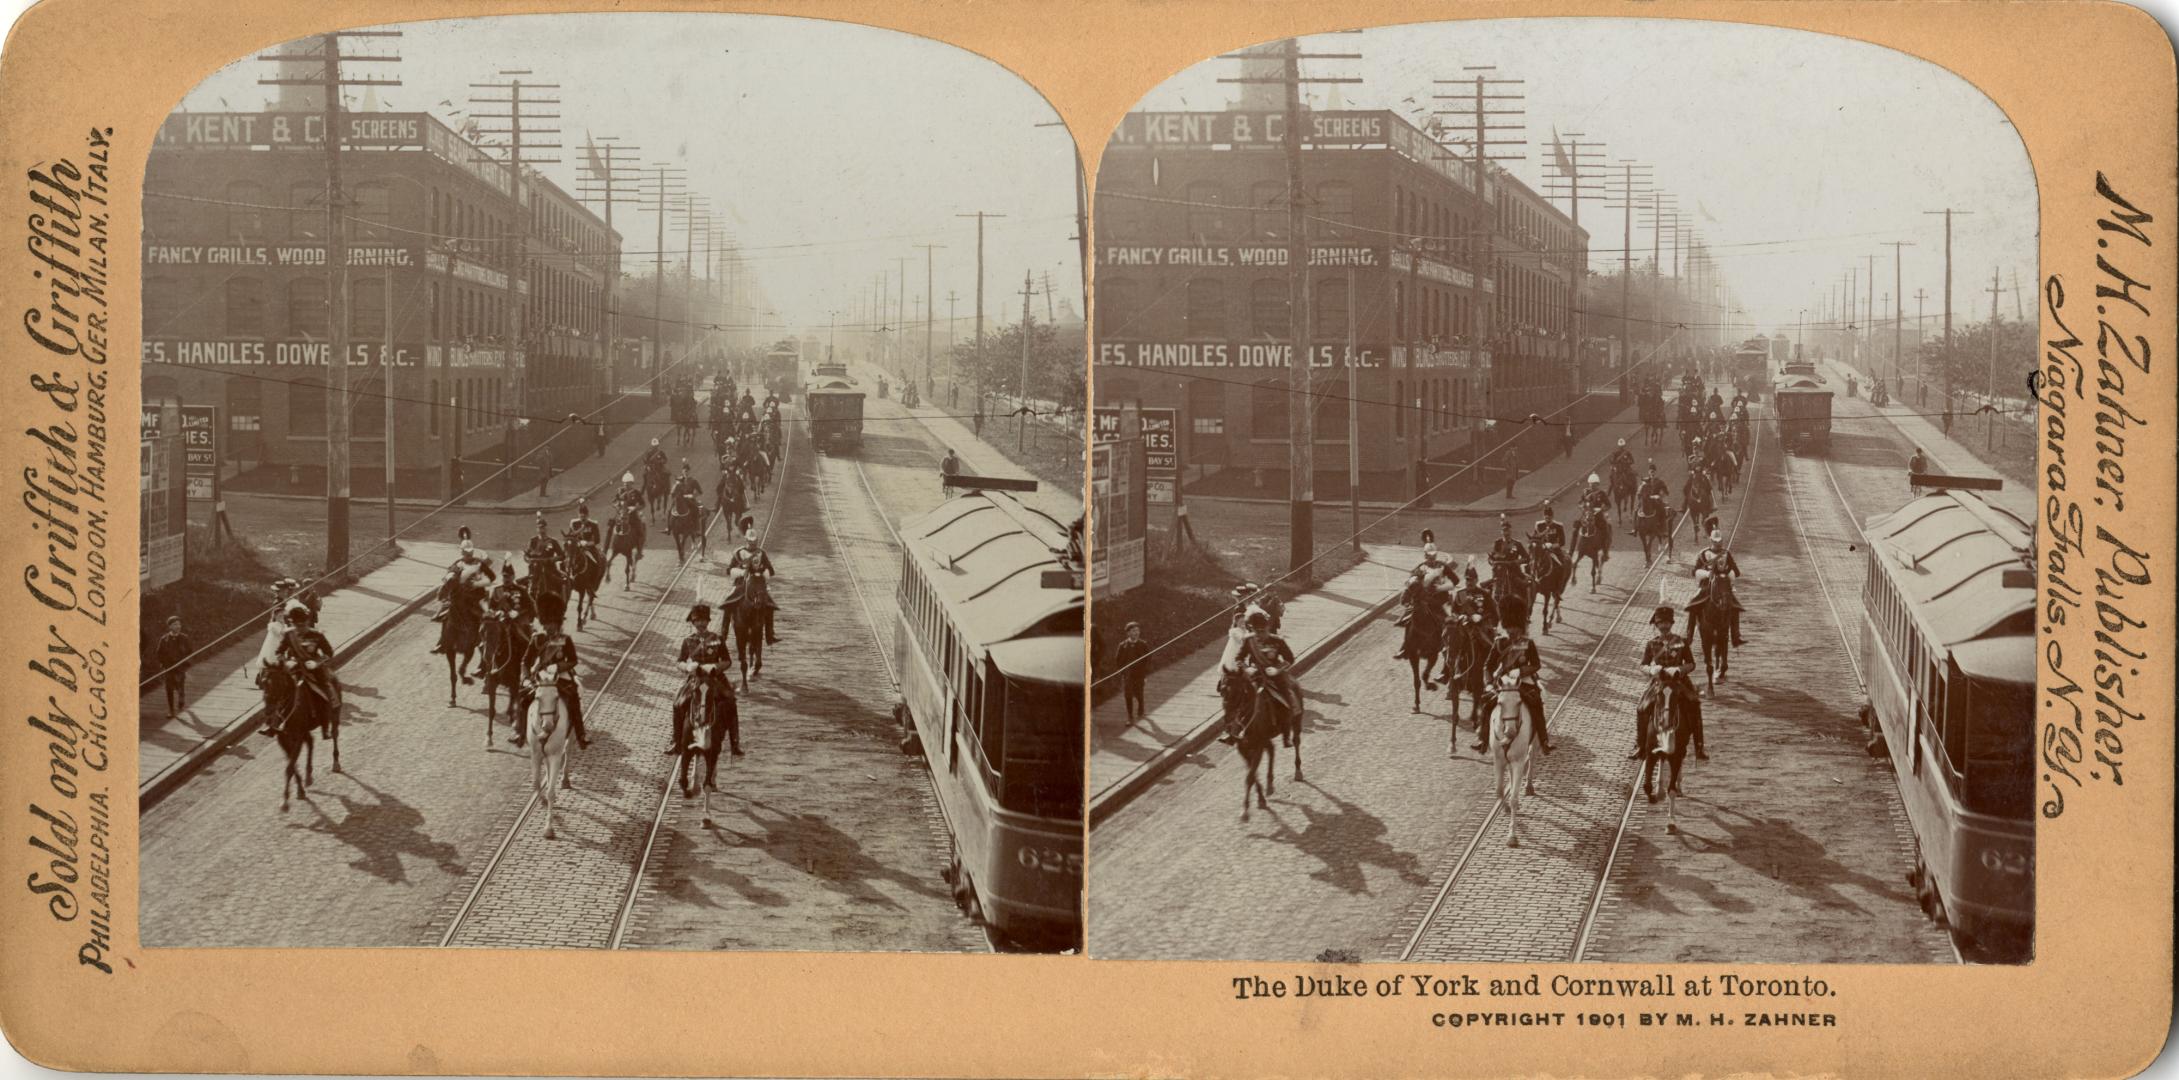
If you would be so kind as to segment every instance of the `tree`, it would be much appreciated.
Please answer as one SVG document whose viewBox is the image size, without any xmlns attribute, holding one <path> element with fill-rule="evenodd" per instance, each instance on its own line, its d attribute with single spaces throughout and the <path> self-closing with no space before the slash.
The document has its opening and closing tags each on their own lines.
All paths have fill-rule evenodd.
<svg viewBox="0 0 2179 1080">
<path fill-rule="evenodd" d="M 961 343 L 952 352 L 951 361 L 962 379 L 988 392 L 1051 400 L 1076 411 L 1085 406 L 1087 393 L 1085 345 L 1078 327 L 1063 336 L 1051 325 L 1035 324 L 1031 335 L 1027 390 L 1019 386 L 1022 374 L 1022 327 L 1018 324 L 1002 327 L 986 335 L 980 350 L 973 341 Z"/>
<path fill-rule="evenodd" d="M 1947 354 L 1941 335 L 1925 341 L 1920 349 L 1920 371 L 1931 381 L 1942 382 L 1948 395 L 1962 390 L 1980 393 L 1993 382 L 1996 395 L 2008 397 L 2028 397 L 2025 384 L 2027 373 L 2037 369 L 2038 349 L 2035 324 L 2016 321 L 1972 324 L 1954 329 L 1952 347 Z M 1996 344 L 1993 363 L 1993 337 Z"/>
</svg>

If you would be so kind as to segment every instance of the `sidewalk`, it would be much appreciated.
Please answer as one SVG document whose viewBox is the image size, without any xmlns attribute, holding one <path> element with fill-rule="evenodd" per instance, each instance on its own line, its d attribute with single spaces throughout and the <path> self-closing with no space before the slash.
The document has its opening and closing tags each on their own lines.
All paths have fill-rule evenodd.
<svg viewBox="0 0 2179 1080">
<path fill-rule="evenodd" d="M 640 459 L 650 448 L 650 439 L 657 438 L 671 460 L 712 454 L 708 429 L 699 427 L 698 442 L 679 447 L 666 420 L 666 406 L 662 401 L 658 408 L 632 422 L 609 442 L 603 457 L 594 453 L 594 443 L 584 442 L 585 456 L 571 466 L 555 471 L 545 494 L 540 495 L 536 486 L 535 457 L 518 462 L 513 483 L 529 482 L 503 499 L 490 497 L 499 491 L 496 462 L 464 459 L 463 485 L 479 492 L 462 502 L 465 508 L 476 513 L 521 514 L 570 510 L 579 499 L 593 498 L 615 486 L 623 473 L 634 472 L 641 478 Z M 325 495 L 235 491 L 231 497 L 322 502 Z M 442 505 L 435 499 L 396 499 L 397 508 L 426 511 Z M 383 503 L 383 499 L 359 500 Z"/>
<path fill-rule="evenodd" d="M 166 717 L 162 690 L 146 690 L 139 708 L 139 764 L 140 806 L 147 809 L 213 756 L 256 729 L 261 695 L 254 682 L 262 635 L 251 634 L 197 663 L 224 669 L 229 673 L 207 683 L 190 685 L 183 712 L 177 717 Z M 456 544 L 404 541 L 402 556 L 348 587 L 324 596 L 318 626 L 335 647 L 337 660 L 347 659 L 433 595 L 447 566 L 460 555 Z"/>
<path fill-rule="evenodd" d="M 1222 708 L 1216 686 L 1225 638 L 1219 638 L 1148 675 L 1144 695 L 1145 719 L 1128 723 L 1122 694 L 1114 694 L 1093 709 L 1090 758 L 1092 826 L 1214 737 Z M 1396 599 L 1405 582 L 1404 569 L 1421 561 L 1420 547 L 1382 546 L 1370 549 L 1371 557 L 1287 603 L 1281 617 L 1281 634 L 1296 653 L 1295 671 L 1300 671 L 1380 613 Z M 1191 726 L 1181 729 L 1159 726 L 1160 717 Z"/>
<path fill-rule="evenodd" d="M 1898 398 L 1881 410 L 1870 405 L 1863 397 L 1850 400 L 1886 420 L 1913 445 L 1921 449 L 1930 460 L 1932 472 L 1954 476 L 2001 477 L 2000 473 L 1958 440 L 1943 433 L 1940 427 Z M 1984 494 L 1987 500 L 2029 520 L 2035 519 L 2035 491 L 2007 480 L 2006 488 Z M 1842 380 L 1847 371 L 1833 360 L 1826 363 Z M 1900 460 L 1899 467 L 1904 472 L 1906 461 Z"/>
<path fill-rule="evenodd" d="M 937 441 L 959 454 L 966 472 L 976 475 L 1003 477 L 1021 477 L 1025 472 L 960 421 L 931 401 L 912 409 L 901 405 L 897 400 L 888 397 L 883 404 L 915 418 Z M 1059 490 L 1040 480 L 1038 491 L 1023 495 L 1022 501 L 1050 515 L 1063 523 L 1070 522 L 1083 514 L 1083 492 Z M 858 377 L 874 379 L 879 371 L 857 363 Z M 866 398 L 865 409 L 875 411 L 880 399 Z"/>
</svg>

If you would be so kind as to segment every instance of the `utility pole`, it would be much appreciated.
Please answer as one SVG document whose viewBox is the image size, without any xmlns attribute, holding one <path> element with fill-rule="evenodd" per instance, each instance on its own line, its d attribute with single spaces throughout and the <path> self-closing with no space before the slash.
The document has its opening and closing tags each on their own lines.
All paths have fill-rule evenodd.
<svg viewBox="0 0 2179 1080">
<path fill-rule="evenodd" d="M 1356 298 L 1356 270 L 1349 268 L 1346 274 L 1347 324 L 1348 329 L 1344 363 L 1347 375 L 1347 416 L 1348 482 L 1350 498 L 1350 535 L 1357 555 L 1362 552 L 1362 532 L 1359 509 L 1359 497 L 1358 330 L 1359 319 Z"/>
<path fill-rule="evenodd" d="M 682 226 L 684 233 L 684 304 L 681 321 L 682 357 L 684 362 L 699 351 L 695 337 L 698 318 L 695 303 L 694 281 L 696 265 L 694 259 L 694 236 L 704 221 L 709 198 L 683 192 Z"/>
<path fill-rule="evenodd" d="M 1550 193 L 1567 198 L 1573 233 L 1579 235 L 1583 180 L 1600 181 L 1603 175 L 1588 170 L 1587 164 L 1605 156 L 1601 142 L 1585 142 L 1583 133 L 1566 133 L 1563 144 L 1555 131 L 1547 183 Z M 1587 262 L 1588 250 L 1585 246 L 1579 252 L 1565 253 L 1570 279 L 1567 297 L 1571 332 L 1573 366 L 1580 390 L 1587 391 L 1589 373 L 1583 371 L 1584 314 L 1579 297 L 1588 273 Z"/>
<path fill-rule="evenodd" d="M 1999 283 L 1999 271 L 1993 266 L 1991 287 L 1987 290 L 1991 297 L 1990 345 L 1986 371 L 1985 399 L 1983 403 L 1986 433 L 1986 450 L 1994 449 L 1995 391 L 1995 366 L 1999 328 L 1998 298 L 2003 290 Z"/>
<path fill-rule="evenodd" d="M 651 396 L 655 399 L 660 395 L 659 379 L 666 366 L 664 362 L 662 304 L 664 288 L 664 246 L 666 217 L 670 211 L 669 198 L 684 193 L 680 185 L 685 178 L 685 169 L 654 162 L 646 171 L 655 171 L 655 189 L 649 210 L 655 214 L 653 305 L 651 330 L 653 345 L 652 367 L 647 382 Z M 669 181 L 674 189 L 669 191 Z"/>
<path fill-rule="evenodd" d="M 398 62 L 400 57 L 389 55 L 344 56 L 339 43 L 345 37 L 400 37 L 400 31 L 340 31 L 319 35 L 317 54 L 269 54 L 259 58 L 287 63 L 299 60 L 318 60 L 324 65 L 316 78 L 260 78 L 260 85 L 315 86 L 323 96 L 327 176 L 326 204 L 328 253 L 329 395 L 327 414 L 327 503 L 326 572 L 330 574 L 349 563 L 351 477 L 350 466 L 351 436 L 350 423 L 347 216 L 341 169 L 341 151 L 345 136 L 340 88 L 351 85 L 380 86 L 400 85 L 397 78 L 343 78 L 342 62 Z"/>
<path fill-rule="evenodd" d="M 1623 176 L 1618 208 L 1623 209 L 1622 263 L 1621 276 L 1620 336 L 1622 356 L 1622 378 L 1633 366 L 1631 331 L 1631 260 L 1632 226 L 1638 192 L 1635 187 L 1635 174 L 1637 170 L 1648 171 L 1652 166 L 1621 158 Z"/>
<path fill-rule="evenodd" d="M 1903 247 L 1914 246 L 1913 242 L 1894 241 L 1883 243 L 1894 248 L 1895 264 L 1895 285 L 1892 295 L 1897 298 L 1893 303 L 1894 345 L 1891 381 L 1903 390 L 1903 374 L 1901 344 L 1901 317 L 1905 295 L 1903 291 Z"/>
<path fill-rule="evenodd" d="M 1021 372 L 1017 388 L 1017 452 L 1024 450 L 1026 426 L 1028 415 L 1028 377 L 1033 329 L 1033 313 L 1030 307 L 1030 300 L 1033 291 L 1030 272 L 1025 271 L 1022 295 L 1023 301 Z"/>
<path fill-rule="evenodd" d="M 578 183 L 582 200 L 601 204 L 608 243 L 615 243 L 618 235 L 613 224 L 615 205 L 638 203 L 636 199 L 619 197 L 618 186 L 625 181 L 632 181 L 638 173 L 636 167 L 627 163 L 640 148 L 619 143 L 617 135 L 586 140 L 586 156 Z M 602 296 L 606 371 L 611 372 L 618 358 L 616 321 L 617 307 L 613 294 L 620 280 L 620 263 L 616 257 L 606 271 L 606 284 Z M 608 374 L 608 391 L 618 390 Z"/>
<path fill-rule="evenodd" d="M 984 256 L 985 222 L 987 218 L 999 218 L 1007 215 L 978 211 L 971 213 L 955 214 L 959 218 L 975 218 L 977 222 L 976 330 L 972 345 L 972 369 L 976 378 L 977 408 L 980 414 L 984 395 L 982 354 L 985 330 L 985 277 Z"/>
<path fill-rule="evenodd" d="M 933 375 L 934 285 L 934 252 L 945 246 L 932 244 L 915 245 L 926 251 L 925 331 L 924 382 L 924 397 L 931 397 L 935 395 Z"/>
<path fill-rule="evenodd" d="M 1965 215 L 1971 212 L 1948 208 L 1943 210 L 1923 212 L 1927 215 L 1942 214 L 1945 220 L 1944 327 L 1942 357 L 1943 373 L 1945 378 L 1946 412 L 1949 418 L 1951 407 L 1951 398 L 1955 383 L 1952 359 L 1952 305 L 1953 283 L 1952 252 L 1952 220 L 1955 215 Z"/>
<path fill-rule="evenodd" d="M 503 254 L 507 276 L 504 374 L 510 380 L 509 394 L 515 413 L 533 412 L 526 366 L 530 321 L 525 317 L 524 302 L 518 287 L 529 274 L 526 256 L 526 236 L 533 230 L 532 213 L 525 197 L 525 166 L 560 162 L 558 157 L 537 158 L 526 155 L 525 150 L 559 150 L 562 144 L 525 142 L 528 135 L 557 135 L 561 129 L 528 127 L 526 121 L 559 119 L 559 113 L 524 113 L 524 105 L 559 106 L 559 98 L 525 98 L 524 90 L 558 90 L 559 84 L 526 84 L 519 78 L 532 73 L 526 69 L 504 69 L 496 73 L 510 81 L 503 83 L 471 83 L 470 88 L 506 90 L 507 98 L 469 98 L 472 104 L 509 106 L 507 114 L 472 113 L 475 119 L 507 119 L 508 129 L 479 129 L 480 135 L 504 135 L 508 138 L 506 163 L 511 179 L 516 224 L 512 227 L 512 251 Z M 508 468 L 502 475 L 503 483 L 511 483 L 516 455 L 513 444 L 514 428 L 508 428 L 508 445 L 502 450 Z M 537 302 L 536 287 L 531 283 L 529 303 Z"/>
</svg>

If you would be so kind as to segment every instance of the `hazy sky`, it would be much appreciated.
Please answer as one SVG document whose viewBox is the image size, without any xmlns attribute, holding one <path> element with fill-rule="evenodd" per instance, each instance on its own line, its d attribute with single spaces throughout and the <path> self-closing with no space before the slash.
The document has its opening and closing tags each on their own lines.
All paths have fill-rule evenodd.
<svg viewBox="0 0 2179 1080">
<path fill-rule="evenodd" d="M 1050 276 L 1058 300 L 1083 308 L 1075 233 L 1075 155 L 1065 128 L 1034 126 L 1057 118 L 1039 93 L 1001 67 L 966 51 L 896 32 L 817 20 L 719 14 L 516 15 L 398 25 L 401 39 L 351 39 L 350 53 L 399 52 L 402 64 L 352 65 L 359 73 L 398 75 L 405 85 L 376 90 L 384 110 L 429 112 L 459 129 L 462 110 L 505 113 L 504 106 L 471 106 L 472 82 L 494 82 L 501 68 L 530 68 L 528 80 L 557 84 L 560 163 L 542 169 L 572 193 L 585 132 L 615 136 L 642 149 L 642 160 L 685 165 L 688 184 L 728 224 L 788 324 L 817 326 L 906 255 L 909 318 L 919 320 L 926 254 L 913 245 L 935 243 L 936 313 L 945 318 L 947 291 L 957 292 L 963 334 L 974 311 L 976 223 L 953 215 L 978 210 L 1007 215 L 986 224 L 987 314 L 995 318 L 1011 296 L 1016 319 L 1024 270 Z M 256 84 L 274 65 L 246 58 L 204 81 L 182 104 L 194 110 L 254 111 L 277 89 Z M 653 217 L 625 204 L 614 211 L 631 269 L 647 267 L 656 243 Z M 682 247 L 669 222 L 669 265 Z M 350 102 L 360 103 L 365 90 L 351 86 Z"/>
<path fill-rule="evenodd" d="M 2036 191 L 2025 149 L 2001 111 L 1973 87 L 1932 63 L 1880 47 L 1803 31 L 1689 21 L 1538 18 L 1421 24 L 1305 39 L 1305 52 L 1361 54 L 1362 60 L 1307 60 L 1304 74 L 1359 76 L 1362 84 L 1310 87 L 1319 107 L 1336 88 L 1346 108 L 1391 108 L 1419 124 L 1450 103 L 1431 96 L 1455 91 L 1432 80 L 1458 78 L 1469 65 L 1496 65 L 1492 77 L 1522 77 L 1526 102 L 1490 102 L 1491 107 L 1526 107 L 1527 160 L 1503 163 L 1533 188 L 1543 192 L 1552 128 L 1604 141 L 1606 166 L 1628 157 L 1653 165 L 1652 175 L 1711 246 L 1748 315 L 1759 327 L 1789 325 L 1854 265 L 1867 272 L 1866 255 L 1877 254 L 1877 314 L 1885 318 L 1894 275 L 1889 240 L 1913 241 L 1902 266 L 1910 320 L 1917 288 L 1927 290 L 1932 329 L 1942 308 L 1944 220 L 1922 212 L 1950 207 L 1973 212 L 1954 219 L 1954 318 L 1988 319 L 1991 268 L 2000 271 L 2002 317 L 2014 319 L 2014 273 L 2031 318 L 2036 296 Z M 1236 87 L 1215 80 L 1236 74 L 1237 63 L 1212 61 L 1178 75 L 1143 100 L 1146 109 L 1218 109 Z M 1592 267 L 1615 270 L 1622 244 L 1621 213 L 1586 200 L 1581 218 L 1592 237 Z M 1636 216 L 1635 258 L 1646 258 L 1651 240 Z"/>
</svg>

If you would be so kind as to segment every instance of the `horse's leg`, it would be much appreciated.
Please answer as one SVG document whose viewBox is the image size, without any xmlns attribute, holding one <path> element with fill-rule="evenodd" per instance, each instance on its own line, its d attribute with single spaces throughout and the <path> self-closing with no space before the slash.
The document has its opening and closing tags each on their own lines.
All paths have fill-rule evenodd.
<svg viewBox="0 0 2179 1080">
<path fill-rule="evenodd" d="M 1298 710 L 1290 719 L 1292 737 L 1291 746 L 1293 752 L 1295 768 L 1293 779 L 1297 782 L 1303 781 L 1302 736 L 1302 726 L 1303 714 Z"/>
<path fill-rule="evenodd" d="M 1275 737 L 1267 741 L 1264 751 L 1264 758 L 1266 766 L 1263 794 L 1275 794 L 1276 760 L 1277 739 Z"/>
<path fill-rule="evenodd" d="M 496 705 L 497 687 L 488 676 L 485 692 L 487 700 L 487 716 L 485 726 L 488 748 L 494 745 L 494 727 L 496 723 Z"/>
<path fill-rule="evenodd" d="M 340 725 L 340 710 L 336 707 L 330 712 L 327 726 L 333 749 L 333 764 L 332 771 L 337 774 L 342 772 L 339 735 Z"/>
<path fill-rule="evenodd" d="M 1421 661 L 1411 654 L 1408 658 L 1411 670 L 1411 680 L 1413 692 L 1413 704 L 1411 712 L 1416 713 L 1421 713 L 1420 696 L 1424 680 L 1421 671 Z"/>
<path fill-rule="evenodd" d="M 450 650 L 444 654 L 449 678 L 449 695 L 448 706 L 453 708 L 457 703 L 457 692 L 459 681 L 456 654 Z"/>
</svg>

